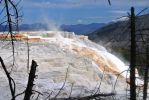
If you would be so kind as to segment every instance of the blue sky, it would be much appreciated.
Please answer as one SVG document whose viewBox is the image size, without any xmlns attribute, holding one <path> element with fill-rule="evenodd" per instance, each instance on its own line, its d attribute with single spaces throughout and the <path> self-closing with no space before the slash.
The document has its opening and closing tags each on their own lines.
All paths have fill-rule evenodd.
<svg viewBox="0 0 149 100">
<path fill-rule="evenodd" d="M 136 9 L 136 13 L 140 11 L 146 7 L 149 7 L 149 0 L 111 0 L 112 5 L 110 7 L 108 4 L 108 0 L 22 0 L 21 4 L 19 5 L 23 7 L 22 9 L 23 17 L 23 22 L 21 23 L 44 23 L 59 24 L 57 25 L 64 24 L 79 24 L 98 23 L 106 23 L 115 20 L 120 17 L 122 16 L 126 16 L 129 11 L 131 6 L 134 6 Z M 149 10 L 147 10 L 143 13 L 148 13 L 149 11 Z"/>
</svg>

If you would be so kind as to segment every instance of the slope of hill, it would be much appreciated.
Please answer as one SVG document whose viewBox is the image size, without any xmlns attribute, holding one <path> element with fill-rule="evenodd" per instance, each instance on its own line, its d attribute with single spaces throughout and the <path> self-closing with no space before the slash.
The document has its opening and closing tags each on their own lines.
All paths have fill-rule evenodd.
<svg viewBox="0 0 149 100">
<path fill-rule="evenodd" d="M 131 61 L 130 60 L 130 42 L 131 38 L 130 33 L 130 20 L 125 20 L 127 21 L 120 21 L 113 23 L 110 24 L 89 34 L 89 39 L 99 44 L 103 45 L 107 48 L 110 49 L 113 54 L 116 54 L 120 56 L 127 62 Z M 136 34 L 144 34 L 143 36 L 139 35 L 136 35 L 136 41 L 142 41 L 142 37 L 144 39 L 149 38 L 148 35 L 149 37 L 149 14 L 145 15 L 143 15 L 136 18 Z M 141 59 L 145 59 L 146 55 L 145 56 L 146 49 L 145 44 L 142 42 L 137 42 L 137 52 L 141 52 L 145 54 L 138 55 L 136 59 L 137 59 L 137 64 L 144 66 L 144 64 Z M 139 71 L 140 75 L 143 75 L 144 71 L 144 69 L 138 66 L 136 66 L 140 69 Z M 144 31 L 139 31 L 142 30 Z M 143 29 L 148 29 L 146 30 Z"/>
<path fill-rule="evenodd" d="M 97 30 L 93 32 L 88 35 L 90 40 L 91 40 L 97 43 L 105 45 L 108 47 L 114 47 L 112 46 L 119 47 L 125 47 L 128 43 L 130 39 L 130 20 L 125 20 L 127 21 L 120 21 L 113 23 L 110 24 Z M 136 18 L 136 32 L 137 32 L 136 34 L 140 32 L 137 30 L 142 29 L 149 28 L 149 14 L 145 15 L 143 15 Z M 142 31 L 143 35 L 145 33 L 149 33 L 149 30 L 145 31 Z M 139 39 L 139 37 L 136 38 Z"/>
</svg>

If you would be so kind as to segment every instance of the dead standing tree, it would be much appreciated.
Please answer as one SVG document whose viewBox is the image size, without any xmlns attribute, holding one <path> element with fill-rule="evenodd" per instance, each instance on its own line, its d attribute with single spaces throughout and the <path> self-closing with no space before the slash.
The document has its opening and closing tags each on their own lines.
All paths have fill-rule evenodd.
<svg viewBox="0 0 149 100">
<path fill-rule="evenodd" d="M 17 7 L 18 6 L 14 4 L 13 1 L 9 0 L 1 0 L 4 2 L 4 6 L 6 14 L 5 18 L 6 16 L 6 21 L 3 21 L 7 23 L 6 25 L 8 28 L 8 36 L 9 34 L 11 38 L 9 39 L 11 39 L 12 51 L 13 60 L 13 64 L 14 66 L 15 58 L 14 51 L 15 53 L 14 44 L 14 40 L 15 40 L 14 36 L 13 28 L 15 25 L 15 29 L 14 30 L 17 31 L 18 31 L 18 21 L 19 17 Z"/>
<path fill-rule="evenodd" d="M 141 40 L 137 42 L 141 42 L 143 46 L 142 45 L 142 49 L 144 46 L 144 50 L 140 50 L 142 51 L 140 54 L 140 56 L 142 52 L 142 54 L 143 58 L 144 56 L 142 63 L 144 64 L 141 64 L 143 71 L 144 82 L 143 93 L 143 100 L 147 100 L 148 96 L 147 97 L 148 93 L 148 80 L 149 76 L 148 78 L 149 70 L 149 61 L 148 63 L 149 57 L 149 35 L 147 31 L 149 30 L 148 28 L 144 28 L 142 29 L 136 30 L 139 31 L 140 34 L 136 34 L 141 36 Z"/>
<path fill-rule="evenodd" d="M 147 38 L 146 41 L 146 61 L 145 72 L 144 79 L 144 83 L 143 96 L 143 100 L 146 100 L 147 99 L 147 95 L 148 81 L 148 77 L 149 63 L 148 61 L 149 57 L 149 47 L 148 47 L 149 45 L 148 41 L 149 43 L 149 38 Z"/>
<path fill-rule="evenodd" d="M 148 69 L 149 61 L 148 63 L 149 55 L 149 43 L 148 43 L 149 41 L 148 34 L 143 34 L 140 32 L 144 31 L 149 30 L 149 29 L 139 29 L 140 33 L 141 34 L 136 34 L 136 30 L 135 26 L 136 22 L 135 20 L 137 16 L 138 15 L 140 14 L 148 8 L 143 9 L 141 12 L 136 15 L 134 13 L 134 9 L 132 6 L 131 11 L 131 52 L 130 67 L 130 99 L 132 100 L 136 100 L 136 83 L 135 85 L 136 79 L 135 74 L 136 64 L 137 62 L 136 61 L 137 55 L 141 55 L 141 52 L 137 51 L 136 49 L 138 45 L 137 46 L 137 42 L 141 42 L 144 46 L 145 47 L 145 51 L 142 51 L 145 58 L 145 62 L 144 63 L 145 63 L 144 74 L 144 79 L 143 94 L 143 100 L 146 100 L 147 98 L 148 81 L 148 71 L 149 67 Z M 140 35 L 141 37 L 141 41 L 137 41 L 136 39 L 137 35 Z M 140 65 L 144 66 L 144 64 L 142 64 Z M 141 62 L 143 63 L 143 61 Z"/>
<path fill-rule="evenodd" d="M 3 68 L 8 79 L 10 89 L 12 97 L 12 100 L 15 100 L 15 90 L 16 86 L 15 88 L 15 83 L 13 79 L 10 75 L 10 74 L 7 69 L 1 57 L 0 56 L 0 60 L 2 67 Z"/>
<path fill-rule="evenodd" d="M 130 99 L 132 100 L 136 100 L 136 88 L 135 79 L 135 75 L 136 61 L 136 40 L 135 35 L 136 37 L 135 32 L 135 20 L 134 7 L 131 7 L 131 52 L 130 67 Z"/>
<path fill-rule="evenodd" d="M 4 8 L 3 8 L 1 13 L 4 12 L 7 14 L 4 16 L 6 20 L 5 19 L 3 23 L 2 21 L 2 24 L 6 24 L 6 27 L 8 27 L 8 34 L 6 35 L 10 35 L 11 39 L 10 37 L 11 41 L 12 49 L 13 62 L 12 64 L 13 66 L 15 61 L 14 48 L 14 41 L 13 26 L 16 26 L 18 31 L 18 18 L 19 18 L 18 14 L 17 5 L 16 5 L 10 0 L 1 0 L 0 4 L 1 3 L 2 5 L 2 3 L 4 4 Z M 0 60 L 2 67 L 3 68 L 6 75 L 8 79 L 10 89 L 12 97 L 12 100 L 15 100 L 15 89 L 16 91 L 15 87 L 16 89 L 15 84 L 15 82 L 11 76 L 10 75 L 10 71 L 9 73 L 4 63 L 2 58 L 0 56 Z M 12 17 L 14 17 L 15 21 L 14 22 Z M 13 9 L 13 13 L 11 12 Z"/>
<path fill-rule="evenodd" d="M 15 47 L 14 43 L 15 39 L 15 35 L 16 31 L 18 34 L 18 24 L 19 18 L 17 6 L 20 2 L 20 1 L 15 5 L 14 1 L 10 0 L 0 0 L 0 4 L 3 4 L 4 6 L 1 13 L 5 12 L 7 14 L 5 15 L 4 13 L 4 19 L 6 19 L 2 22 L 1 26 L 3 24 L 5 24 L 6 28 L 7 28 L 9 29 L 5 31 L 8 31 L 7 36 L 9 37 L 10 35 L 10 39 L 12 48 L 12 54 L 13 58 L 12 67 L 14 66 L 15 60 Z M 0 56 L 0 61 L 3 69 L 6 75 L 8 80 L 11 93 L 12 97 L 11 100 L 15 100 L 18 96 L 23 94 L 24 93 L 25 93 L 24 100 L 30 100 L 31 95 L 33 90 L 32 90 L 34 83 L 33 84 L 36 75 L 35 75 L 37 64 L 33 59 L 32 63 L 31 68 L 29 75 L 27 87 L 25 91 L 21 93 L 16 95 L 15 93 L 16 87 L 16 86 L 15 82 L 11 76 L 9 70 L 8 72 L 7 68 L 4 63 L 3 59 Z M 7 37 L 4 38 L 7 39 Z"/>
<path fill-rule="evenodd" d="M 36 74 L 35 76 L 37 64 L 33 59 L 32 63 L 31 68 L 29 75 L 27 87 L 25 91 L 25 93 L 24 100 L 30 100 L 30 98 L 33 93 L 32 94 L 33 90 L 32 89 L 34 85 L 34 80 L 36 76 Z"/>
</svg>

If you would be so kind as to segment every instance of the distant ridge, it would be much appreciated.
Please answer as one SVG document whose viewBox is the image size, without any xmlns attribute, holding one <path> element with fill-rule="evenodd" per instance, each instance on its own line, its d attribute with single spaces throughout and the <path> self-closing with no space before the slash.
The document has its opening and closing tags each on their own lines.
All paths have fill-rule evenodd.
<svg viewBox="0 0 149 100">
<path fill-rule="evenodd" d="M 83 24 L 69 25 L 64 25 L 64 24 L 59 26 L 58 29 L 58 30 L 71 32 L 75 32 L 77 34 L 87 34 L 92 32 L 104 26 L 106 24 L 102 23 L 93 23 L 89 24 Z M 49 27 L 49 25 L 41 23 L 37 23 L 33 24 L 23 24 L 19 26 L 19 30 L 22 31 L 43 31 L 41 30 L 45 31 L 50 30 Z M 5 30 L 5 28 L 6 27 L 1 25 L 0 27 L 0 31 L 4 31 L 8 30 L 7 26 Z"/>
<path fill-rule="evenodd" d="M 70 25 L 61 25 L 61 28 L 63 31 L 74 32 L 77 34 L 87 34 L 92 32 L 106 25 L 103 23 L 92 23 L 90 24 L 84 24 Z"/>
</svg>

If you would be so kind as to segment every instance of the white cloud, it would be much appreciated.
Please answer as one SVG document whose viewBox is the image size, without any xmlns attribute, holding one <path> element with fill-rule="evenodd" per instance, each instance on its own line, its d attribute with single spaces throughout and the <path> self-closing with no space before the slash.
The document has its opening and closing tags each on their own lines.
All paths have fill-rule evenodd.
<svg viewBox="0 0 149 100">
<path fill-rule="evenodd" d="M 93 7 L 94 6 L 108 6 L 106 7 L 110 6 L 108 4 L 108 0 L 24 0 L 22 4 L 25 6 L 29 7 L 42 8 L 56 8 L 54 7 L 59 8 L 69 8 L 78 7 L 89 6 Z M 149 0 L 111 0 L 112 6 L 120 6 L 118 7 L 125 6 L 149 6 Z"/>
<path fill-rule="evenodd" d="M 24 0 L 22 4 L 27 7 L 38 8 L 74 8 L 87 6 L 90 7 L 96 6 L 103 5 L 103 4 L 108 5 L 108 2 L 105 0 L 38 0 L 40 1 L 34 0 Z"/>
<path fill-rule="evenodd" d="M 28 4 L 24 6 L 35 8 L 63 8 L 76 7 L 80 5 L 78 4 L 74 4 L 72 3 L 73 4 L 69 3 L 71 4 L 65 3 L 66 4 L 62 3 L 63 4 L 59 3 L 54 3 L 48 2 L 44 2 L 38 3 L 40 2 L 36 2 L 32 3 L 26 3 Z"/>
<path fill-rule="evenodd" d="M 127 17 L 123 17 L 119 18 L 111 21 L 113 22 L 122 21 L 126 21 L 130 19 Z"/>
<path fill-rule="evenodd" d="M 106 16 L 108 17 L 102 16 L 93 16 L 85 18 L 88 19 L 102 19 L 111 18 L 115 18 L 115 16 Z"/>
<path fill-rule="evenodd" d="M 78 19 L 77 22 L 78 23 L 80 24 L 84 22 L 83 21 L 82 19 Z"/>
<path fill-rule="evenodd" d="M 131 6 L 136 6 L 134 7 L 138 9 L 134 10 L 137 12 L 146 7 L 149 7 L 149 0 L 111 0 L 112 6 L 109 6 L 108 1 L 109 0 L 24 0 L 20 3 L 23 5 L 24 11 L 24 12 L 29 14 L 25 16 L 28 16 L 29 19 L 29 17 L 28 15 L 34 13 L 35 9 L 37 14 L 38 10 L 39 10 L 40 13 L 37 17 L 41 16 L 40 14 L 46 14 L 51 11 L 52 11 L 52 13 L 49 17 L 50 18 L 55 18 L 55 15 L 60 16 L 59 12 L 55 12 L 57 14 L 53 14 L 54 12 L 53 12 L 55 8 L 63 11 L 64 10 L 65 15 L 63 13 L 61 16 L 67 19 L 67 17 L 71 16 L 73 20 L 73 22 L 78 23 L 83 23 L 91 21 L 91 22 L 98 21 L 107 21 L 112 20 L 118 18 L 122 16 L 126 16 L 129 11 Z M 79 16 L 77 21 L 76 17 L 74 20 L 72 16 L 73 15 L 69 15 L 71 11 L 75 11 L 74 15 L 77 11 L 80 12 L 85 12 L 86 16 L 82 13 L 78 13 L 80 14 L 73 17 Z M 89 8 L 89 13 L 88 14 L 86 14 L 86 11 L 87 13 Z M 94 10 L 92 14 L 91 12 L 90 14 L 91 10 Z M 67 22 L 67 20 L 66 20 L 62 22 Z M 68 16 L 65 16 L 66 14 Z M 57 19 L 59 18 L 58 16 Z M 82 19 L 84 20 L 81 20 Z"/>
<path fill-rule="evenodd" d="M 111 12 L 109 13 L 120 14 L 127 14 L 128 11 L 122 10 L 113 10 L 108 12 Z"/>
<path fill-rule="evenodd" d="M 121 7 L 126 6 L 149 6 L 149 0 L 111 0 L 112 6 L 117 6 Z"/>
</svg>

